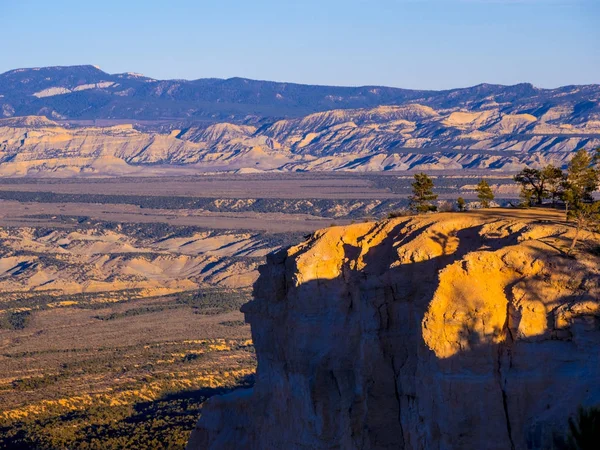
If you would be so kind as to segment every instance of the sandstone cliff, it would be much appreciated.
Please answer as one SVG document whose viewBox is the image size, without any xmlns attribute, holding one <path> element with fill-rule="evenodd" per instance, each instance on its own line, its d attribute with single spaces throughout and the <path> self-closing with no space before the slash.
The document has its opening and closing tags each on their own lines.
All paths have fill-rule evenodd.
<svg viewBox="0 0 600 450">
<path fill-rule="evenodd" d="M 209 400 L 187 448 L 192 449 L 544 449 L 552 447 L 553 433 L 564 431 L 569 416 L 580 406 L 600 404 L 600 283 L 599 258 L 582 248 L 575 259 L 561 253 L 574 231 L 553 213 L 492 210 L 483 213 L 443 214 L 332 228 L 314 233 L 307 242 L 270 256 L 255 286 L 255 299 L 243 308 L 251 328 L 259 362 L 254 388 Z"/>
</svg>

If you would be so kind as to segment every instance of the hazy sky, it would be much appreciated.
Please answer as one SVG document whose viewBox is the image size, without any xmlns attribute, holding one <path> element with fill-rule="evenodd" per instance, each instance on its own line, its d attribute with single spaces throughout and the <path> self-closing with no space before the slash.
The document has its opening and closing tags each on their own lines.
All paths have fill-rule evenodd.
<svg viewBox="0 0 600 450">
<path fill-rule="evenodd" d="M 157 78 L 241 77 L 320 84 L 351 85 L 380 84 L 400 87 L 437 89 L 473 85 L 481 82 L 511 84 L 527 81 L 544 88 L 568 84 L 600 83 L 600 0 L 237 0 L 105 0 L 97 1 L 67 0 L 0 0 L 0 22 L 3 46 L 0 55 L 0 73 L 14 68 L 59 65 L 94 64 L 111 73 L 130 71 Z"/>
</svg>

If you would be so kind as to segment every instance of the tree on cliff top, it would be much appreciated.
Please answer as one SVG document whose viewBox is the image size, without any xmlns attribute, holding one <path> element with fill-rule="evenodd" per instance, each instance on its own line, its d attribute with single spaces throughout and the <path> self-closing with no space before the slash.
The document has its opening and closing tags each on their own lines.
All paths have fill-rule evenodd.
<svg viewBox="0 0 600 450">
<path fill-rule="evenodd" d="M 569 164 L 567 174 L 562 187 L 562 198 L 565 203 L 566 209 L 566 220 L 574 218 L 578 211 L 582 210 L 584 204 L 588 204 L 593 202 L 593 192 L 598 189 L 600 182 L 600 173 L 596 166 L 598 161 L 597 157 L 600 153 L 597 149 L 594 157 L 585 150 L 582 149 L 577 152 Z"/>
<path fill-rule="evenodd" d="M 410 209 L 418 213 L 422 213 L 436 210 L 435 206 L 432 202 L 436 200 L 438 196 L 433 193 L 434 184 L 431 178 L 424 173 L 414 174 L 415 181 L 412 184 L 413 195 L 409 197 L 410 203 Z"/>
<path fill-rule="evenodd" d="M 594 157 L 584 149 L 580 149 L 575 155 L 569 164 L 565 185 L 565 201 L 575 206 L 581 203 L 589 203 L 593 201 L 592 193 L 597 189 L 600 181 L 599 172 L 595 166 L 598 161 L 598 152 Z"/>
<path fill-rule="evenodd" d="M 592 203 L 582 203 L 572 208 L 569 212 L 569 218 L 572 219 L 576 229 L 572 242 L 567 253 L 567 254 L 571 254 L 574 250 L 577 244 L 582 231 L 586 231 L 593 234 L 600 231 L 600 202 L 596 202 Z"/>
<path fill-rule="evenodd" d="M 529 168 L 525 168 L 514 177 L 514 181 L 521 184 L 521 196 L 530 207 L 534 204 L 541 205 L 546 198 L 552 198 L 553 204 L 560 195 L 561 184 L 564 180 L 564 175 L 561 169 L 552 165 L 548 165 L 541 170 Z"/>
<path fill-rule="evenodd" d="M 577 152 L 569 164 L 567 176 L 563 184 L 563 189 L 562 198 L 565 203 L 566 209 L 566 221 L 572 220 L 576 228 L 576 231 L 568 252 L 570 254 L 573 252 L 578 241 L 581 231 L 587 231 L 593 233 L 598 232 L 600 221 L 600 202 L 594 202 L 593 196 L 593 192 L 597 190 L 600 183 L 600 170 L 596 167 L 598 163 L 600 152 L 596 150 L 595 156 L 582 149 Z"/>
<path fill-rule="evenodd" d="M 488 182 L 484 179 L 482 179 L 478 184 L 476 189 L 478 198 L 483 208 L 490 208 L 490 202 L 494 200 L 495 197 Z"/>
<path fill-rule="evenodd" d="M 551 199 L 553 207 L 555 205 L 557 200 L 561 199 L 564 193 L 564 183 L 566 178 L 566 174 L 559 168 L 552 165 L 547 165 L 542 171 L 542 176 L 544 177 L 546 184 L 546 197 Z"/>
<path fill-rule="evenodd" d="M 544 197 L 544 180 L 539 169 L 525 168 L 516 175 L 514 177 L 514 181 L 521 184 L 521 190 L 520 197 L 526 202 L 528 206 L 532 206 L 534 202 L 541 205 Z"/>
</svg>

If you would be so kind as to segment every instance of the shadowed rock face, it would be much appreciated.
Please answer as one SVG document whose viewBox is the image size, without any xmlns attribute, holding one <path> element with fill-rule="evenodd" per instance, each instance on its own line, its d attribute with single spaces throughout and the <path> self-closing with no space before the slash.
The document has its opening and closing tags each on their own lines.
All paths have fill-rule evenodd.
<svg viewBox="0 0 600 450">
<path fill-rule="evenodd" d="M 252 332 L 259 362 L 255 388 L 209 400 L 187 448 L 192 449 L 454 449 L 551 449 L 553 434 L 564 431 L 568 417 L 581 405 L 600 404 L 600 295 L 599 259 L 581 250 L 576 259 L 567 258 L 560 252 L 574 231 L 550 213 L 518 213 L 496 210 L 481 213 L 443 214 L 332 228 L 315 233 L 307 242 L 270 256 L 255 286 L 255 300 L 243 307 Z"/>
</svg>

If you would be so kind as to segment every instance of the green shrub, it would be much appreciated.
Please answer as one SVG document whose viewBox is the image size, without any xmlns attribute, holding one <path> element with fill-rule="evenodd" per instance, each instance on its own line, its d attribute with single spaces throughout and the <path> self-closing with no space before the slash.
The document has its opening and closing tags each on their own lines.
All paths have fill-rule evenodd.
<svg viewBox="0 0 600 450">
<path fill-rule="evenodd" d="M 0 317 L 0 329 L 17 330 L 21 330 L 26 328 L 31 319 L 31 313 L 28 311 L 21 311 L 17 312 L 8 312 Z"/>
</svg>

